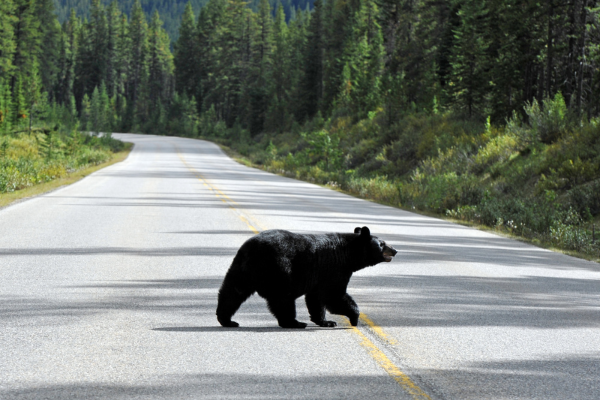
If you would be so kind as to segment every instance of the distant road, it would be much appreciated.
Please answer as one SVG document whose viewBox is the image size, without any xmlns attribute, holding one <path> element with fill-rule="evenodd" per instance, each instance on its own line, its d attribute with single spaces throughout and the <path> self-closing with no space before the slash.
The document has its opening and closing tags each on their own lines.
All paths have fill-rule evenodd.
<svg viewBox="0 0 600 400">
<path fill-rule="evenodd" d="M 555 399 L 598 399 L 600 391 L 600 266 L 476 230 L 350 197 L 318 186 L 273 175 L 235 163 L 214 144 L 190 139 L 123 134 L 113 136 L 136 144 L 127 161 L 105 168 L 70 186 L 0 210 L 0 399 Z M 215 317 L 217 289 L 239 246 L 256 232 L 277 227 L 298 232 L 352 232 L 354 227 L 365 225 L 400 251 L 393 261 L 356 273 L 348 288 L 364 314 L 359 329 L 350 329 L 339 316 L 337 329 L 322 329 L 311 323 L 305 331 L 280 329 L 261 298 L 253 296 L 235 316 L 242 328 L 228 330 L 219 326 Z M 297 300 L 298 320 L 309 322 L 303 298 Z"/>
</svg>

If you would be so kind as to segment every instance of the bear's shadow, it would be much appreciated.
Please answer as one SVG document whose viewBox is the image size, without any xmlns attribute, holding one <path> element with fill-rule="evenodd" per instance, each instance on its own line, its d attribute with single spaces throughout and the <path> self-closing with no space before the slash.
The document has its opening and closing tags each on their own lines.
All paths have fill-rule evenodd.
<svg viewBox="0 0 600 400">
<path fill-rule="evenodd" d="M 219 326 L 211 326 L 207 327 L 197 326 L 183 326 L 181 327 L 167 327 L 153 328 L 152 331 L 173 332 L 255 332 L 259 333 L 282 332 L 312 332 L 324 330 L 344 330 L 353 329 L 350 327 L 346 327 L 324 328 L 316 326 L 312 327 L 307 327 L 304 329 L 287 329 L 279 327 L 248 327 L 226 328 Z"/>
</svg>

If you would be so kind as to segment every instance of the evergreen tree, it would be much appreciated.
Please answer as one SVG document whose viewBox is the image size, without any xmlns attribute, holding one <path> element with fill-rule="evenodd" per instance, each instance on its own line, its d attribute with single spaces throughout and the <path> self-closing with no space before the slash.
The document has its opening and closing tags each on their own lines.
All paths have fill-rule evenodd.
<svg viewBox="0 0 600 400">
<path fill-rule="evenodd" d="M 128 101 L 130 93 L 128 84 L 131 71 L 131 52 L 130 54 L 131 38 L 129 32 L 129 25 L 126 14 L 122 14 L 119 26 L 119 32 L 117 40 L 116 60 L 115 64 L 116 84 L 117 103 L 116 107 L 119 117 L 119 131 L 129 131 L 133 123 L 133 114 L 128 106 L 132 101 Z"/>
<path fill-rule="evenodd" d="M 185 9 L 179 31 L 179 37 L 174 45 L 174 59 L 176 83 L 176 90 L 180 93 L 185 93 L 189 96 L 192 96 L 196 93 L 199 76 L 196 69 L 199 68 L 198 50 L 198 36 L 194 19 L 194 13 L 190 2 L 188 2 Z"/>
<path fill-rule="evenodd" d="M 55 98 L 59 103 L 68 104 L 74 94 L 74 88 L 79 39 L 80 22 L 73 11 L 68 21 L 63 25 L 60 43 L 60 55 L 57 63 L 58 69 L 57 83 L 55 89 Z"/>
<path fill-rule="evenodd" d="M 25 94 L 23 87 L 23 74 L 17 74 L 16 76 L 15 83 L 12 90 L 12 108 L 11 112 L 12 118 L 11 125 L 21 129 L 25 127 L 28 116 L 28 109 Z"/>
<path fill-rule="evenodd" d="M 268 0 L 260 0 L 258 14 L 258 36 L 255 42 L 255 68 L 258 68 L 257 80 L 263 88 L 264 87 L 268 78 L 270 79 L 272 63 L 272 52 L 273 44 L 272 29 L 273 23 L 271 6 Z"/>
<path fill-rule="evenodd" d="M 140 86 L 145 73 L 147 73 L 147 55 L 148 51 L 147 32 L 147 23 L 139 0 L 136 0 L 131 11 L 131 21 L 129 25 L 129 47 L 130 61 L 127 87 L 128 85 L 128 98 L 131 104 L 135 105 L 139 96 Z"/>
<path fill-rule="evenodd" d="M 314 117 L 321 108 L 321 104 L 323 97 L 323 32 L 322 9 L 322 4 L 321 0 L 316 0 L 314 4 L 314 9 L 308 29 L 308 34 L 305 51 L 304 74 L 301 89 L 302 102 L 300 108 L 299 119 L 303 120 Z"/>
<path fill-rule="evenodd" d="M 26 90 L 22 83 L 29 80 L 36 68 L 37 58 L 40 51 L 41 38 L 40 31 L 40 22 L 37 18 L 36 13 L 36 5 L 35 0 L 15 0 L 16 10 L 15 14 L 16 18 L 14 29 L 14 35 L 16 46 L 12 63 L 14 70 L 18 72 L 13 76 L 12 85 L 13 93 L 17 92 L 16 88 L 17 80 L 21 81 L 21 90 Z"/>
<path fill-rule="evenodd" d="M 346 64 L 343 71 L 344 80 L 340 89 L 350 98 L 350 108 L 355 118 L 364 117 L 368 111 L 372 111 L 379 105 L 381 97 L 381 80 L 383 57 L 383 40 L 379 24 L 377 23 L 376 16 L 378 12 L 377 7 L 374 2 L 366 1 L 362 5 L 360 10 L 356 12 L 354 19 L 352 38 L 348 43 L 346 51 Z"/>
<path fill-rule="evenodd" d="M 103 112 L 102 107 L 99 90 L 96 86 L 92 93 L 90 107 L 89 128 L 92 133 L 97 133 L 102 131 L 103 119 Z"/>
<path fill-rule="evenodd" d="M 81 105 L 81 111 L 80 116 L 81 126 L 83 130 L 89 131 L 93 129 L 93 124 L 91 116 L 91 109 L 92 109 L 90 100 L 87 92 L 83 97 Z"/>
<path fill-rule="evenodd" d="M 8 77 L 11 72 L 13 55 L 16 47 L 13 25 L 16 21 L 16 17 L 14 16 L 15 10 L 15 5 L 13 0 L 3 0 L 0 4 L 0 78 L 4 77 Z"/>
<path fill-rule="evenodd" d="M 4 78 L 0 77 L 0 133 L 6 133 L 10 132 L 14 118 L 13 114 L 12 95 L 9 83 Z"/>
<path fill-rule="evenodd" d="M 173 84 L 173 73 L 174 69 L 173 60 L 173 56 L 170 51 L 168 35 L 162 27 L 163 23 L 160 19 L 158 12 L 155 12 L 149 28 L 148 49 L 149 81 L 149 90 L 150 100 L 153 108 L 158 107 L 158 104 L 167 104 L 170 100 L 172 94 Z"/>
<path fill-rule="evenodd" d="M 88 53 L 90 72 L 90 80 L 89 85 L 94 88 L 100 86 L 101 82 L 105 82 L 107 78 L 108 48 L 108 25 L 105 10 L 100 0 L 92 0 L 89 25 L 86 27 L 89 33 L 90 37 Z"/>
<path fill-rule="evenodd" d="M 113 96 L 117 93 L 123 90 L 121 79 L 120 69 L 121 59 L 122 55 L 119 50 L 119 36 L 123 33 L 121 25 L 123 21 L 122 16 L 116 1 L 112 1 L 106 12 L 107 29 L 106 38 L 106 58 L 104 80 L 109 95 Z"/>
<path fill-rule="evenodd" d="M 485 31 L 481 28 L 488 17 L 487 1 L 471 0 L 465 0 L 458 12 L 460 23 L 455 32 L 455 39 L 451 59 L 452 72 L 449 90 L 457 107 L 465 110 L 470 118 L 475 113 L 485 113 L 486 107 L 486 95 L 489 89 L 488 83 L 490 80 L 487 71 L 490 66 L 490 61 L 487 53 L 490 43 Z"/>
<path fill-rule="evenodd" d="M 39 64 L 39 72 L 41 81 L 44 89 L 51 94 L 53 94 L 52 90 L 57 83 L 60 73 L 58 66 L 60 56 L 61 36 L 61 26 L 56 17 L 53 0 L 36 0 L 35 17 L 39 21 L 40 45 L 37 60 Z"/>
<path fill-rule="evenodd" d="M 273 40 L 272 69 L 270 81 L 268 84 L 268 94 L 267 101 L 269 102 L 265 119 L 265 129 L 269 131 L 280 131 L 289 127 L 291 113 L 290 96 L 294 86 L 293 66 L 291 62 L 291 51 L 289 29 L 285 20 L 284 6 L 279 6 L 276 11 L 276 15 L 273 27 Z"/>
<path fill-rule="evenodd" d="M 248 87 L 248 100 L 250 104 L 247 108 L 249 114 L 247 118 L 251 134 L 255 135 L 263 131 L 268 104 L 268 82 L 270 81 L 272 72 L 272 52 L 273 46 L 272 27 L 273 23 L 270 4 L 268 0 L 260 0 L 257 18 L 257 33 L 252 45 L 253 49 L 251 56 L 252 62 Z"/>
</svg>

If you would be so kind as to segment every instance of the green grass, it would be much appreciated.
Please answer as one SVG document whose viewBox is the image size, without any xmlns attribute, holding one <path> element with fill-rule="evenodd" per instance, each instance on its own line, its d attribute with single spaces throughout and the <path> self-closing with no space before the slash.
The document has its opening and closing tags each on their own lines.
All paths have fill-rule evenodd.
<svg viewBox="0 0 600 400">
<path fill-rule="evenodd" d="M 533 104 L 524 110 L 532 122 L 531 126 L 515 116 L 504 126 L 497 127 L 481 122 L 466 120 L 451 114 L 412 114 L 389 126 L 382 110 L 369 118 L 354 124 L 346 117 L 309 123 L 297 131 L 280 134 L 264 134 L 251 139 L 244 131 L 216 141 L 231 148 L 228 152 L 241 162 L 283 175 L 323 185 L 370 200 L 491 230 L 541 246 L 598 261 L 600 250 L 600 122 L 576 119 L 566 111 L 549 115 L 537 105 Z M 565 106 L 558 99 L 544 101 L 545 110 L 555 110 Z"/>
<path fill-rule="evenodd" d="M 0 136 L 0 208 L 17 200 L 38 195 L 64 185 L 70 184 L 99 169 L 124 159 L 132 148 L 132 144 L 127 144 L 108 137 L 100 138 L 78 133 L 62 133 L 37 130 L 31 134 L 23 133 Z"/>
</svg>

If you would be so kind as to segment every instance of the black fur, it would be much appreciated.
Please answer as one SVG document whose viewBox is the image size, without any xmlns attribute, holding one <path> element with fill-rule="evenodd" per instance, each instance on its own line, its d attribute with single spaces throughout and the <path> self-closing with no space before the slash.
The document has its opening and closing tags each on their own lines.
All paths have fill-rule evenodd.
<svg viewBox="0 0 600 400">
<path fill-rule="evenodd" d="M 369 227 L 355 228 L 354 233 L 298 234 L 283 230 L 270 230 L 262 232 L 248 240 L 241 246 L 232 263 L 219 290 L 217 316 L 219 323 L 225 327 L 236 327 L 240 325 L 231 319 L 242 303 L 255 292 L 265 299 L 272 314 L 277 318 L 279 325 L 284 328 L 305 328 L 307 324 L 296 320 L 295 300 L 304 294 L 311 321 L 322 327 L 334 327 L 337 323 L 325 320 L 325 310 L 348 317 L 352 325 L 356 327 L 360 311 L 351 296 L 346 293 L 348 283 L 353 273 L 368 266 L 391 260 L 397 251 L 381 240 L 370 234 Z"/>
</svg>

